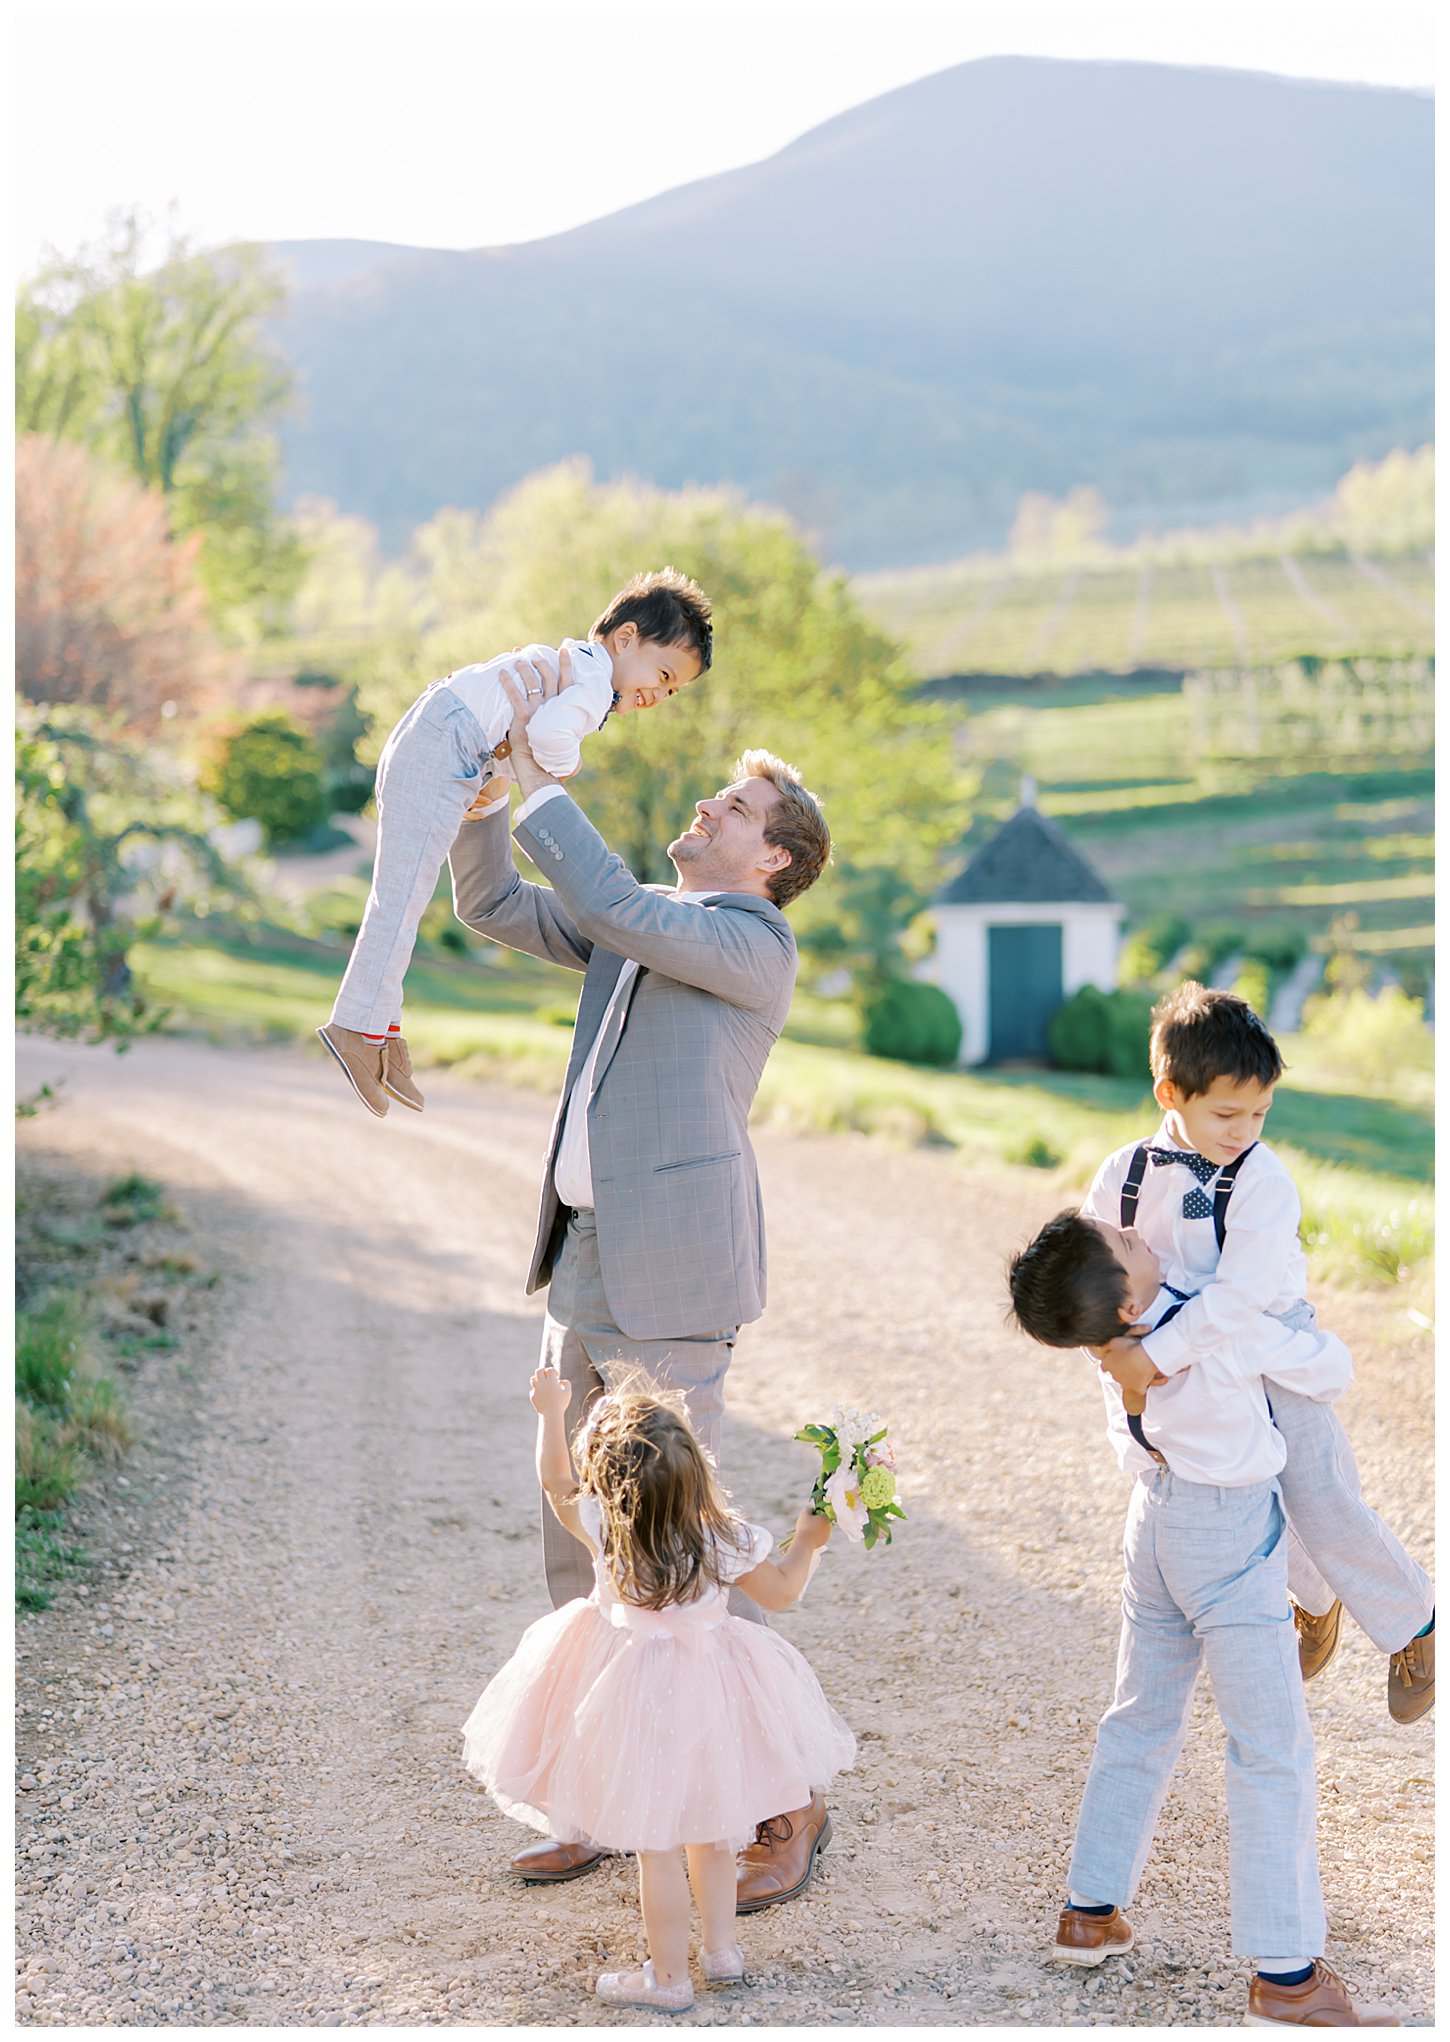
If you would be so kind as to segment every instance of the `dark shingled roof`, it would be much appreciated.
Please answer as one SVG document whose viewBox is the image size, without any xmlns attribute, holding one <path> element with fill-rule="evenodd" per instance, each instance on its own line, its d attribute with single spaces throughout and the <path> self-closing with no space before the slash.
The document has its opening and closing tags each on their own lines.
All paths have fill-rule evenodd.
<svg viewBox="0 0 1450 2042">
<path fill-rule="evenodd" d="M 936 897 L 941 904 L 1036 903 L 1112 903 L 1115 897 L 1055 823 L 1030 806 L 1019 809 Z"/>
</svg>

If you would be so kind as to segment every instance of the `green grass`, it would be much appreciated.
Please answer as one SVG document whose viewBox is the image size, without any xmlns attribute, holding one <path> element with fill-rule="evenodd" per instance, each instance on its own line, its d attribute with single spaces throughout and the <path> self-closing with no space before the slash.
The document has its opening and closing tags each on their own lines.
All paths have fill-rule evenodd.
<svg viewBox="0 0 1450 2042">
<path fill-rule="evenodd" d="M 849 1044 L 854 1022 L 847 1004 L 801 990 L 784 1038 L 768 1062 L 756 1106 L 757 1121 L 809 1131 L 860 1132 L 904 1143 L 952 1145 L 969 1168 L 1029 1168 L 1054 1173 L 1065 1197 L 1084 1184 L 1102 1155 L 1157 1123 L 1147 1084 L 1050 1071 L 937 1072 L 866 1057 Z M 1291 1039 L 1285 1046 L 1291 1074 L 1276 1096 L 1271 1137 L 1303 1182 L 1313 1218 L 1316 1270 L 1333 1270 L 1337 1281 L 1383 1282 L 1390 1257 L 1418 1276 L 1428 1257 L 1433 1153 L 1428 1075 L 1407 1074 L 1404 1096 L 1372 1099 L 1340 1089 L 1323 1056 Z M 419 964 L 410 975 L 406 1029 L 420 1061 L 451 1064 L 466 1074 L 550 1091 L 560 1084 L 570 1043 L 566 1028 L 535 1017 L 541 1008 L 569 1016 L 578 982 L 573 975 L 523 960 L 507 966 Z M 249 943 L 213 934 L 206 943 L 150 945 L 135 958 L 147 986 L 185 1020 L 218 1038 L 240 1033 L 307 1040 L 331 997 L 340 966 L 336 953 L 292 939 Z"/>
<path fill-rule="evenodd" d="M 1419 555 L 1371 559 L 1363 570 L 1345 554 L 1298 556 L 1286 568 L 1280 555 L 1154 565 L 1118 564 L 1088 569 L 1023 571 L 1002 558 L 983 557 L 934 567 L 859 576 L 854 588 L 865 609 L 905 642 L 922 676 L 965 672 L 1010 675 L 1272 662 L 1304 653 L 1400 656 L 1432 649 L 1433 567 Z"/>
</svg>

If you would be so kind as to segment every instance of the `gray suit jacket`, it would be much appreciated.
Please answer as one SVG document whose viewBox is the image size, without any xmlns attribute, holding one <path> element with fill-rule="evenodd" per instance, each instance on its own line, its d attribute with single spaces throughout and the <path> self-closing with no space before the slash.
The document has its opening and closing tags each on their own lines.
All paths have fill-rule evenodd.
<svg viewBox="0 0 1450 2042">
<path fill-rule="evenodd" d="M 508 946 L 585 973 L 567 1073 L 547 1149 L 538 1230 L 527 1289 L 547 1283 L 567 1218 L 554 1189 L 553 1168 L 569 1094 L 595 1038 L 626 958 L 642 966 L 600 1052 L 587 1118 L 602 1276 L 614 1322 L 633 1339 L 660 1339 L 725 1331 L 760 1317 L 766 1296 L 764 1215 L 747 1121 L 760 1073 L 789 1012 L 798 958 L 787 918 L 773 903 L 750 894 L 721 894 L 704 903 L 687 903 L 640 884 L 568 797 L 543 803 L 517 830 L 518 841 L 552 886 L 524 883 L 512 864 L 506 811 L 463 825 L 450 857 L 456 913 L 464 923 Z"/>
</svg>

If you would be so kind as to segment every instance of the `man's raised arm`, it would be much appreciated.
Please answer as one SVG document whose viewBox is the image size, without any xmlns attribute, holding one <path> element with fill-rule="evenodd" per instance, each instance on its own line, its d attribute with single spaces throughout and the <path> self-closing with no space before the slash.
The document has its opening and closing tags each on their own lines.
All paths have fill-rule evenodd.
<svg viewBox="0 0 1450 2042">
<path fill-rule="evenodd" d="M 522 880 L 514 866 L 508 822 L 509 806 L 506 796 L 480 817 L 463 823 L 449 856 L 455 914 L 465 925 L 508 947 L 581 972 L 586 969 L 594 944 L 572 920 L 559 896 L 548 888 Z"/>
<path fill-rule="evenodd" d="M 529 803 L 516 828 L 517 838 L 533 862 L 550 878 L 563 915 L 580 942 L 593 942 L 675 979 L 767 1016 L 789 999 L 796 971 L 796 949 L 788 924 L 777 908 L 766 912 L 680 901 L 640 884 L 568 795 L 560 790 L 549 799 Z"/>
</svg>

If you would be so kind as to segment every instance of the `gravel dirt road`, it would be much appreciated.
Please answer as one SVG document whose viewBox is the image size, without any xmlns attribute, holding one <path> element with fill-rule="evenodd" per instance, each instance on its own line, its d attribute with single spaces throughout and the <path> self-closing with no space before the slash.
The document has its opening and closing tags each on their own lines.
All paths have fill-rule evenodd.
<svg viewBox="0 0 1450 2042">
<path fill-rule="evenodd" d="M 502 1869 L 522 1838 L 460 1768 L 458 1725 L 524 1625 L 542 1611 L 527 1385 L 541 1308 L 521 1295 L 548 1101 L 433 1079 L 426 1117 L 367 1118 L 319 1054 L 150 1041 L 123 1057 L 57 1044 L 22 1046 L 21 1091 L 63 1075 L 63 1104 L 21 1127 L 27 1168 L 96 1182 L 135 1168 L 166 1184 L 203 1268 L 221 1272 L 178 1349 L 151 1358 L 132 1386 L 144 1441 L 122 1473 L 97 1476 L 78 1513 L 97 1566 L 20 1629 L 17 1949 L 21 2020 L 46 2025 L 630 2024 L 589 1997 L 598 1970 L 634 1961 L 640 1938 L 627 1860 L 562 1888 L 522 1889 Z M 1229 1951 L 1221 1745 L 1204 1691 L 1135 1913 L 1138 1950 L 1092 1975 L 1046 1963 L 1095 1720 L 1111 1691 L 1124 1486 L 1103 1439 L 1097 1387 L 1085 1363 L 1031 1351 L 1003 1325 L 1002 1258 L 1065 1194 L 1032 1174 L 974 1175 L 961 1155 L 765 1133 L 759 1140 L 771 1241 L 771 1309 L 743 1335 L 731 1374 L 725 1474 L 746 1514 L 784 1533 L 809 1485 L 813 1462 L 789 1434 L 838 1399 L 875 1405 L 892 1421 L 909 1519 L 889 1553 L 831 1549 L 800 1609 L 780 1619 L 860 1738 L 858 1766 L 833 1793 L 837 1836 L 808 1899 L 741 1923 L 753 1984 L 744 1995 L 702 1997 L 684 2025 L 1239 2025 L 1246 1969 Z M 1386 1717 L 1384 1660 L 1348 1630 L 1338 1663 L 1310 1693 L 1320 1755 L 1320 1834 L 1333 1960 L 1357 1989 L 1423 2026 L 1432 2021 L 1432 1722 L 1398 1731 Z M 1431 1531 L 1431 1344 L 1386 1294 L 1318 1300 L 1356 1350 L 1360 1378 L 1344 1409 L 1370 1495 L 1427 1558 Z"/>
</svg>

